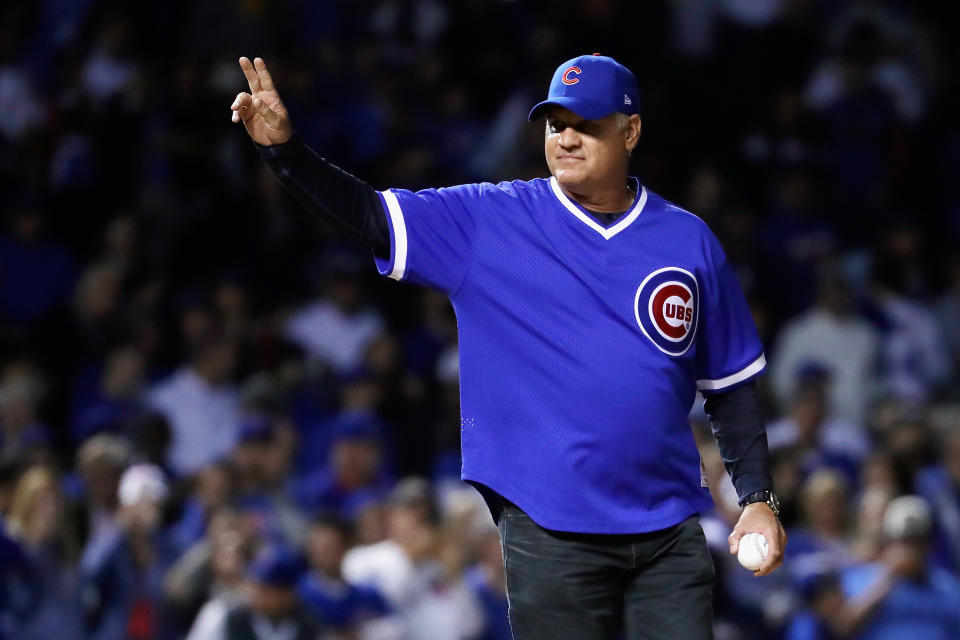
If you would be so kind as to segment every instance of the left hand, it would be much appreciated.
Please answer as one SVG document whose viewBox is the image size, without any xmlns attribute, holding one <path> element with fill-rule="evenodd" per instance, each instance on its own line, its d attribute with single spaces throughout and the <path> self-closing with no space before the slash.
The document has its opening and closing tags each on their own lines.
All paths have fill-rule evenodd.
<svg viewBox="0 0 960 640">
<path fill-rule="evenodd" d="M 271 76 L 263 59 L 256 57 L 252 63 L 246 56 L 239 58 L 239 63 L 249 84 L 250 93 L 242 92 L 238 94 L 230 108 L 232 112 L 232 121 L 236 123 L 243 122 L 250 137 L 258 144 L 265 146 L 286 143 L 292 136 L 292 126 L 290 117 L 275 87 Z"/>
<path fill-rule="evenodd" d="M 783 560 L 783 551 L 787 542 L 787 535 L 780 522 L 768 505 L 762 502 L 755 502 L 747 505 L 742 512 L 738 521 L 728 539 L 730 553 L 734 555 L 738 553 L 740 539 L 743 535 L 753 532 L 762 534 L 767 539 L 768 549 L 768 555 L 761 567 L 753 573 L 757 577 L 767 575 L 781 565 Z"/>
</svg>

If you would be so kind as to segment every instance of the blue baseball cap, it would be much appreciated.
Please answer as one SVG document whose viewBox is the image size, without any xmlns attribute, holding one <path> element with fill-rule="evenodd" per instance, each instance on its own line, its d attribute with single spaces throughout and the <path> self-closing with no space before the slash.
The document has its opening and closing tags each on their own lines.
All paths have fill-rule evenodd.
<svg viewBox="0 0 960 640">
<path fill-rule="evenodd" d="M 247 576 L 252 580 L 261 584 L 282 588 L 293 588 L 297 583 L 304 570 L 303 560 L 293 550 L 281 545 L 275 545 L 267 547 L 260 551 L 247 567 Z"/>
<path fill-rule="evenodd" d="M 384 426 L 376 416 L 366 411 L 350 411 L 338 415 L 333 421 L 330 427 L 331 439 L 336 441 L 341 440 L 355 440 L 380 441 L 385 431 Z"/>
<path fill-rule="evenodd" d="M 265 443 L 272 441 L 273 437 L 273 424 L 267 417 L 260 415 L 248 415 L 240 419 L 238 423 L 237 434 L 237 441 L 243 444 L 256 442 Z"/>
<path fill-rule="evenodd" d="M 610 57 L 597 54 L 576 57 L 561 64 L 553 75 L 547 99 L 534 106 L 527 117 L 531 122 L 540 117 L 547 106 L 556 105 L 564 107 L 589 120 L 599 119 L 616 112 L 632 115 L 639 112 L 639 94 L 635 76 L 631 71 Z"/>
</svg>

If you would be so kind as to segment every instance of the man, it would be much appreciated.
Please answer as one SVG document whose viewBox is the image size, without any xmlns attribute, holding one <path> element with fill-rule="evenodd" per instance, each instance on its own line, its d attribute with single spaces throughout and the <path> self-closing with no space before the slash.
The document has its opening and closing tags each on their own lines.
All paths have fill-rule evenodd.
<svg viewBox="0 0 960 640">
<path fill-rule="evenodd" d="M 351 583 L 345 579 L 342 572 L 343 559 L 348 550 L 352 535 L 348 524 L 334 516 L 319 516 L 311 525 L 305 546 L 310 568 L 301 578 L 298 585 L 299 594 L 309 614 L 317 618 L 327 627 L 345 637 L 369 637 L 378 629 L 388 637 L 391 629 L 399 633 L 399 625 L 388 618 L 391 610 L 385 599 L 375 587 Z"/>
<path fill-rule="evenodd" d="M 381 440 L 383 432 L 376 417 L 364 412 L 345 412 L 334 418 L 330 426 L 327 464 L 299 480 L 297 490 L 301 505 L 310 513 L 336 513 L 344 517 L 354 504 L 368 495 L 385 495 L 391 484 L 384 469 Z M 322 459 L 315 462 L 323 463 Z"/>
<path fill-rule="evenodd" d="M 247 567 L 247 589 L 245 600 L 231 607 L 228 601 L 217 603 L 206 610 L 199 616 L 187 640 L 315 640 L 322 637 L 322 630 L 307 615 L 297 591 L 297 584 L 303 573 L 304 567 L 301 558 L 292 550 L 282 546 L 271 546 L 263 548 Z"/>
<path fill-rule="evenodd" d="M 474 640 L 481 634 L 484 621 L 480 603 L 460 574 L 459 558 L 448 552 L 454 550 L 443 528 L 442 517 L 429 482 L 421 478 L 408 477 L 398 483 L 388 498 L 388 537 L 374 544 L 353 547 L 345 554 L 342 565 L 343 578 L 350 583 L 374 588 L 381 593 L 394 613 L 393 621 L 399 625 L 402 637 L 420 640 Z"/>
<path fill-rule="evenodd" d="M 239 416 L 239 400 L 237 392 L 231 383 L 237 359 L 237 347 L 232 338 L 218 329 L 210 329 L 194 347 L 191 359 L 168 378 L 154 386 L 147 394 L 147 404 L 168 420 L 173 433 L 168 462 L 175 473 L 182 476 L 191 476 L 228 453 L 235 443 Z"/>
<path fill-rule="evenodd" d="M 948 571 L 930 565 L 932 518 L 930 506 L 919 496 L 905 495 L 891 501 L 884 512 L 882 528 L 885 544 L 876 562 L 851 568 L 842 574 L 841 583 L 845 596 L 849 599 L 861 603 L 853 619 L 857 640 L 892 640 L 920 638 L 927 640 L 945 640 L 960 637 L 960 581 Z"/>
<path fill-rule="evenodd" d="M 773 454 L 786 448 L 795 448 L 800 456 L 803 473 L 807 475 L 824 465 L 842 472 L 851 485 L 857 482 L 860 465 L 869 452 L 870 442 L 861 426 L 838 417 L 830 415 L 828 411 L 828 398 L 829 374 L 817 365 L 811 365 L 798 375 L 787 413 L 777 420 L 767 425 L 768 447 Z"/>
<path fill-rule="evenodd" d="M 875 371 L 881 340 L 874 328 L 859 315 L 853 304 L 854 297 L 848 283 L 838 274 L 826 274 L 821 280 L 815 306 L 804 313 L 789 320 L 781 330 L 771 362 L 770 383 L 784 409 L 787 408 L 802 374 L 813 365 L 828 373 L 827 396 L 829 413 L 859 426 L 864 425 L 869 405 L 875 398 L 879 384 Z"/>
<path fill-rule="evenodd" d="M 79 567 L 80 589 L 83 596 L 86 630 L 89 636 L 104 640 L 122 640 L 167 637 L 170 622 L 163 608 L 163 577 L 175 558 L 176 552 L 164 530 L 162 519 L 164 506 L 169 495 L 169 488 L 161 468 L 150 464 L 136 464 L 126 469 L 120 479 L 117 491 L 118 505 L 116 529 L 90 539 L 83 552 Z"/>
<path fill-rule="evenodd" d="M 16 635 L 11 632 L 11 627 L 15 627 L 15 621 L 28 619 L 32 616 L 41 600 L 43 592 L 42 576 L 26 548 L 18 541 L 7 534 L 2 517 L 3 512 L 0 510 L 0 640 L 5 640 Z"/>
<path fill-rule="evenodd" d="M 932 544 L 933 561 L 935 565 L 960 574 L 960 430 L 948 429 L 938 434 L 938 459 L 936 463 L 918 471 L 914 481 L 919 495 L 926 499 L 933 508 L 934 522 Z"/>
<path fill-rule="evenodd" d="M 380 273 L 438 289 L 449 295 L 458 316 L 462 425 L 463 478 L 483 493 L 498 524 L 505 558 L 511 627 L 516 638 L 610 638 L 624 627 L 628 638 L 711 638 L 713 568 L 696 514 L 711 507 L 687 417 L 698 387 L 704 394 L 722 455 L 745 508 L 729 540 L 732 554 L 746 531 L 762 532 L 769 541 L 771 553 L 756 574 L 767 575 L 779 565 L 785 536 L 777 519 L 767 463 L 766 441 L 754 379 L 764 369 L 764 356 L 742 294 L 718 242 L 701 220 L 655 195 L 628 174 L 629 157 L 640 139 L 639 94 L 633 74 L 611 58 L 597 55 L 576 57 L 556 69 L 548 99 L 531 110 L 531 121 L 546 114 L 545 154 L 552 178 L 409 192 L 396 189 L 379 192 L 320 158 L 294 137 L 290 119 L 263 60 L 239 59 L 252 91 L 239 94 L 231 107 L 234 121 L 243 123 L 270 168 L 299 201 L 351 236 L 372 246 Z"/>
</svg>

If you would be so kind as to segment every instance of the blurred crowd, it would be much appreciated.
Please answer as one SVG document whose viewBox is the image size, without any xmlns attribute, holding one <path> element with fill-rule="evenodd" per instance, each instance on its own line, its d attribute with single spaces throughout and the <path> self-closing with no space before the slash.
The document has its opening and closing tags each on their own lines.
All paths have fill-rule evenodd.
<svg viewBox="0 0 960 640">
<path fill-rule="evenodd" d="M 960 192 L 958 52 L 947 3 L 880 0 L 683 0 L 619 1 L 265 0 L 132 3 L 98 0 L 0 2 L 0 188 L 5 195 L 0 232 L 0 639 L 122 640 L 212 639 L 505 640 L 509 637 L 499 539 L 482 499 L 460 481 L 456 320 L 443 296 L 378 279 L 369 250 L 345 242 L 297 207 L 260 163 L 244 131 L 230 124 L 229 104 L 245 86 L 236 58 L 264 56 L 300 134 L 314 149 L 379 188 L 440 186 L 462 182 L 543 176 L 542 130 L 525 122 L 527 109 L 543 96 L 557 63 L 597 50 L 633 68 L 643 91 L 643 135 L 634 168 L 645 185 L 709 221 L 735 265 L 767 347 L 768 373 L 763 379 L 773 473 L 790 539 L 784 569 L 758 581 L 727 553 L 726 536 L 737 516 L 736 499 L 698 402 L 691 417 L 717 507 L 702 522 L 717 563 L 716 628 L 718 640 L 944 639 L 960 637 Z"/>
</svg>

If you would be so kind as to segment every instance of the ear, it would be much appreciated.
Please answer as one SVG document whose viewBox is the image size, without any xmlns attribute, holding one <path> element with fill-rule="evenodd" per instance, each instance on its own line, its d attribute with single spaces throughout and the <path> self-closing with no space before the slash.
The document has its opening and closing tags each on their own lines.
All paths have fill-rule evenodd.
<svg viewBox="0 0 960 640">
<path fill-rule="evenodd" d="M 629 116 L 626 126 L 624 129 L 625 143 L 625 147 L 628 153 L 632 151 L 638 144 L 641 131 L 641 120 L 639 115 L 634 114 Z"/>
</svg>

